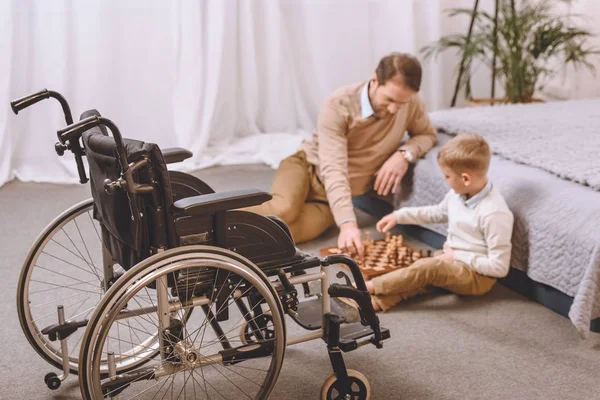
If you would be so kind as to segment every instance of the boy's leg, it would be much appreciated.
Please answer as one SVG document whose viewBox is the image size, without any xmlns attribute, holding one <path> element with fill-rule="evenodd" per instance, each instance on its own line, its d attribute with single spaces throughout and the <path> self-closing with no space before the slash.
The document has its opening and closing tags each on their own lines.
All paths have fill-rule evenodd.
<svg viewBox="0 0 600 400">
<path fill-rule="evenodd" d="M 387 298 L 381 308 L 383 309 L 391 307 L 394 301 L 398 302 L 430 286 L 446 289 L 461 295 L 479 295 L 487 293 L 495 283 L 496 279 L 478 274 L 460 262 L 450 263 L 434 258 L 423 258 L 409 267 L 394 271 L 373 279 L 373 294 L 378 298 Z"/>
<path fill-rule="evenodd" d="M 424 288 L 419 288 L 412 291 L 408 291 L 400 294 L 384 295 L 379 296 L 377 295 L 371 295 L 372 299 L 377 306 L 378 309 L 384 312 L 393 307 L 402 301 L 409 299 L 409 298 L 427 294 L 431 293 L 435 290 L 431 287 L 422 287 Z"/>
<path fill-rule="evenodd" d="M 310 165 L 306 160 L 305 153 L 301 151 L 284 159 L 280 164 L 275 174 L 271 189 L 272 199 L 269 201 L 257 206 L 245 208 L 242 210 L 253 212 L 264 216 L 273 215 L 280 217 L 288 225 L 292 224 L 298 217 L 308 196 L 310 185 Z"/>
<path fill-rule="evenodd" d="M 334 224 L 334 219 L 332 213 L 328 204 L 317 202 L 308 202 L 303 204 L 297 219 L 292 223 L 289 226 L 293 238 L 296 243 L 301 243 L 315 238 L 320 235 L 329 227 Z"/>
</svg>

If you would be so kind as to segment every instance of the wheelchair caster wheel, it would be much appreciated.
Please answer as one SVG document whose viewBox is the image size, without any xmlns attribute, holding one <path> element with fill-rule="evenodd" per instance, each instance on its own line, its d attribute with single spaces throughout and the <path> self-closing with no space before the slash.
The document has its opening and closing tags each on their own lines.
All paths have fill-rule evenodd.
<svg viewBox="0 0 600 400">
<path fill-rule="evenodd" d="M 60 379 L 58 377 L 55 372 L 51 372 L 47 374 L 46 374 L 44 378 L 44 380 L 49 389 L 54 390 L 58 389 L 60 387 L 61 383 Z"/>
<path fill-rule="evenodd" d="M 361 373 L 355 370 L 348 369 L 347 372 L 350 382 L 350 393 L 345 396 L 341 395 L 340 384 L 335 374 L 333 374 L 326 379 L 322 387 L 320 400 L 331 400 L 335 399 L 350 400 L 370 400 L 370 386 L 366 377 Z"/>
<path fill-rule="evenodd" d="M 273 326 L 271 313 L 272 312 L 268 311 L 260 317 L 255 319 L 255 320 L 263 335 L 265 339 L 272 339 L 275 337 L 275 333 L 272 327 Z M 246 321 L 240 327 L 240 340 L 242 344 L 246 345 L 250 343 L 254 343 L 256 341 L 256 337 L 253 333 L 252 328 Z"/>
</svg>

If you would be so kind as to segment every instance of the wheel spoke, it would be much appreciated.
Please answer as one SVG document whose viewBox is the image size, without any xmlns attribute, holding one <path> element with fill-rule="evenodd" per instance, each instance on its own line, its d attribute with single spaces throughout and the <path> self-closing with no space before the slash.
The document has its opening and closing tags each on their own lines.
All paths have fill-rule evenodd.
<svg viewBox="0 0 600 400">
<path fill-rule="evenodd" d="M 163 327 L 171 331 L 163 337 L 167 348 L 162 355 L 151 363 L 157 381 L 139 381 L 128 386 L 121 394 L 122 398 L 219 398 L 252 399 L 267 396 L 275 383 L 270 377 L 277 376 L 283 359 L 284 344 L 282 314 L 279 303 L 268 288 L 269 282 L 238 261 L 233 261 L 224 256 L 200 253 L 205 258 L 189 256 L 178 261 L 169 261 L 180 251 L 182 255 L 193 250 L 181 248 L 157 260 L 143 261 L 132 268 L 124 278 L 117 281 L 111 291 L 111 296 L 104 297 L 90 321 L 90 328 L 86 330 L 82 349 L 86 363 L 82 379 L 85 383 L 84 392 L 91 397 L 101 392 L 98 367 L 109 350 L 124 356 L 134 347 L 143 352 L 136 336 L 139 326 L 159 334 L 159 313 L 167 306 L 161 302 L 168 302 L 168 307 L 181 307 L 180 311 L 170 313 L 170 325 Z M 239 327 L 249 321 L 259 321 L 259 330 L 271 329 L 275 347 L 267 353 L 246 359 L 236 359 L 235 351 L 239 346 L 241 355 L 244 347 L 240 346 Z M 218 307 L 213 306 L 224 290 L 245 298 L 255 289 L 263 302 L 252 302 L 252 308 L 238 309 L 230 299 Z M 147 288 L 148 282 L 164 283 L 164 275 L 175 276 L 169 288 L 157 287 L 156 291 L 167 290 L 167 298 L 159 297 L 159 303 L 151 296 L 139 300 L 139 294 L 148 294 Z M 124 322 L 118 310 L 127 303 L 144 309 L 144 315 L 136 309 L 131 309 Z M 225 341 L 236 344 L 228 351 L 211 351 L 212 347 Z M 192 305 L 199 302 L 215 312 L 192 313 Z M 254 315 L 261 304 L 266 306 L 266 311 L 275 317 L 259 320 L 262 315 Z M 215 282 L 220 277 L 230 278 L 232 287 L 225 288 Z M 200 296 L 177 299 L 176 295 L 184 293 Z M 218 321 L 229 305 L 229 318 Z M 131 334 L 125 336 L 117 330 L 128 328 Z M 203 277 L 209 276 L 215 280 L 207 283 Z M 203 296 L 210 289 L 209 299 Z"/>
</svg>

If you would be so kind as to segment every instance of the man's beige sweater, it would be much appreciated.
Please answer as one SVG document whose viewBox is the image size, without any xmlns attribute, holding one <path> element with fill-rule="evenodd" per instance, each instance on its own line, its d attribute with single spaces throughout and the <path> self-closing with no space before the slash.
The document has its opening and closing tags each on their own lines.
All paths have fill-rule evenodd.
<svg viewBox="0 0 600 400">
<path fill-rule="evenodd" d="M 367 82 L 361 82 L 338 89 L 326 100 L 319 115 L 317 127 L 311 140 L 305 141 L 300 148 L 306 152 L 308 162 L 317 166 L 317 173 L 326 190 L 328 201 L 337 224 L 349 220 L 356 219 L 352 202 L 352 197 L 365 193 L 372 188 L 375 179 L 374 175 L 388 158 L 394 154 L 400 147 L 411 152 L 415 159 L 421 157 L 437 143 L 437 133 L 427 114 L 425 106 L 418 94 L 414 95 L 408 104 L 393 115 L 378 119 L 373 115 L 363 119 L 361 115 L 361 91 Z M 405 132 L 408 132 L 408 139 L 404 143 Z"/>
</svg>

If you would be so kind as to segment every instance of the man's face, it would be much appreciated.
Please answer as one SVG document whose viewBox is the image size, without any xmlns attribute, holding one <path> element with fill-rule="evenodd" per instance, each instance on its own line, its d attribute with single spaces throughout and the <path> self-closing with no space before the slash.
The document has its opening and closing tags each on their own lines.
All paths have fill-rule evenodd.
<svg viewBox="0 0 600 400">
<path fill-rule="evenodd" d="M 370 88 L 370 100 L 373 108 L 378 117 L 382 118 L 387 116 L 396 114 L 399 110 L 405 106 L 416 93 L 416 92 L 402 84 L 401 83 L 401 78 L 396 78 L 388 80 L 384 85 L 379 85 L 375 76 L 371 81 Z"/>
</svg>

